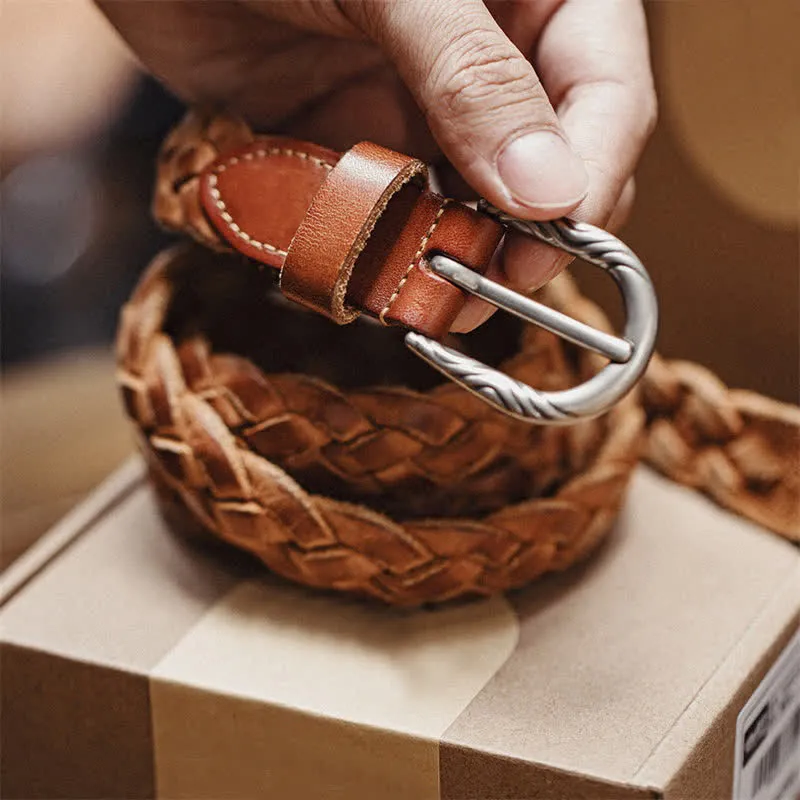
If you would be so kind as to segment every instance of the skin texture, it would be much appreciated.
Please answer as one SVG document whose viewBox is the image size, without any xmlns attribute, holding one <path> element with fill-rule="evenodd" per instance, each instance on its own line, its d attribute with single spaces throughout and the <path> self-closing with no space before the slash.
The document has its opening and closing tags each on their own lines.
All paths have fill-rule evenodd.
<svg viewBox="0 0 800 800">
<path fill-rule="evenodd" d="M 289 134 L 341 150 L 367 139 L 440 165 L 443 192 L 464 198 L 481 196 L 514 215 L 543 221 L 565 215 L 613 229 L 624 221 L 633 199 L 633 171 L 657 116 L 641 0 L 255 0 L 98 0 L 98 4 L 148 69 L 186 101 L 222 104 L 244 115 L 257 129 Z M 545 283 L 569 262 L 569 256 L 522 237 L 510 237 L 490 270 L 490 276 L 526 291 Z M 483 322 L 492 311 L 473 297 L 457 320 L 454 330 L 466 331 Z"/>
</svg>

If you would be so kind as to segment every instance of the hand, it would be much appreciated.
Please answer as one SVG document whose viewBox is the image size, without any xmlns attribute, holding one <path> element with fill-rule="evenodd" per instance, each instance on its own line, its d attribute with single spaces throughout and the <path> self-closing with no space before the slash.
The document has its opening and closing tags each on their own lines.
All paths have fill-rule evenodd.
<svg viewBox="0 0 800 800">
<path fill-rule="evenodd" d="M 633 199 L 633 170 L 655 122 L 656 104 L 650 68 L 645 20 L 639 0 L 261 0 L 97 0 L 100 6 L 147 67 L 187 102 L 216 102 L 241 113 L 257 128 L 308 139 L 342 151 L 365 138 L 433 162 L 440 151 L 446 160 L 441 174 L 446 193 L 456 193 L 453 170 L 479 195 L 514 215 L 543 221 L 566 215 L 613 229 L 625 219 Z M 527 238 L 511 236 L 489 275 L 527 291 L 548 281 L 569 262 L 568 256 Z M 453 328 L 467 331 L 484 321 L 492 310 L 472 297 Z"/>
</svg>

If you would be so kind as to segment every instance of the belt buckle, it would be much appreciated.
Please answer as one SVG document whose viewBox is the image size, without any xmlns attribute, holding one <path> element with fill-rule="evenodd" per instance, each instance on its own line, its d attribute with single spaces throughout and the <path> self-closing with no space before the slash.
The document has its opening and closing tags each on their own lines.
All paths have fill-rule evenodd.
<svg viewBox="0 0 800 800">
<path fill-rule="evenodd" d="M 533 423 L 546 424 L 565 424 L 604 413 L 632 389 L 644 372 L 653 352 L 658 324 L 658 305 L 652 281 L 640 260 L 626 245 L 607 231 L 588 224 L 565 219 L 549 222 L 536 222 L 513 217 L 481 200 L 478 208 L 504 225 L 579 257 L 608 273 L 616 283 L 624 302 L 626 321 L 622 338 L 607 334 L 482 276 L 444 254 L 433 255 L 428 262 L 430 270 L 464 290 L 528 322 L 536 324 L 573 343 L 603 355 L 611 362 L 587 381 L 573 388 L 556 392 L 539 391 L 483 363 L 416 332 L 407 332 L 405 344 L 416 354 L 446 376 L 505 414 Z"/>
</svg>

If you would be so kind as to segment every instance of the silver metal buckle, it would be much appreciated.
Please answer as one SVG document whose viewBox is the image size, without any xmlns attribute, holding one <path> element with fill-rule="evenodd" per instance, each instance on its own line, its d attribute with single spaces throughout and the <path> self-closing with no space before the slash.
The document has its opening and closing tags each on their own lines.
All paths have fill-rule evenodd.
<svg viewBox="0 0 800 800">
<path fill-rule="evenodd" d="M 552 222 L 536 222 L 515 218 L 481 200 L 478 208 L 509 227 L 570 253 L 606 271 L 617 284 L 624 302 L 626 322 L 622 338 L 600 331 L 484 277 L 445 255 L 433 255 L 427 264 L 431 270 L 460 288 L 526 321 L 539 325 L 569 341 L 609 358 L 610 363 L 587 381 L 571 389 L 555 392 L 539 391 L 470 357 L 416 332 L 406 333 L 405 342 L 411 350 L 446 376 L 504 413 L 533 423 L 550 424 L 569 424 L 577 419 L 596 416 L 606 411 L 628 393 L 644 373 L 654 348 L 658 321 L 658 307 L 653 285 L 642 263 L 626 245 L 608 232 L 588 224 L 563 219 Z"/>
</svg>

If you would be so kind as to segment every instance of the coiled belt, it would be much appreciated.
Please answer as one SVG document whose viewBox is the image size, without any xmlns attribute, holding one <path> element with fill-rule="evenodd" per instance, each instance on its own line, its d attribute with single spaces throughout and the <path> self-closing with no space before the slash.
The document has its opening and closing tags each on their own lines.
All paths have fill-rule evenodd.
<svg viewBox="0 0 800 800">
<path fill-rule="evenodd" d="M 655 330 L 645 283 L 632 277 L 633 335 L 613 336 L 603 314 L 563 276 L 545 287 L 534 306 L 512 311 L 549 329 L 494 318 L 458 345 L 446 333 L 466 299 L 461 284 L 484 271 L 504 231 L 497 217 L 433 195 L 422 181 L 422 164 L 366 144 L 343 156 L 303 143 L 253 135 L 239 120 L 191 114 L 166 141 L 160 159 L 154 209 L 158 220 L 206 246 L 186 245 L 158 256 L 123 312 L 118 341 L 119 383 L 162 498 L 169 512 L 259 556 L 271 570 L 292 580 L 408 605 L 500 591 L 573 564 L 594 548 L 611 526 L 640 453 L 664 473 L 789 538 L 800 539 L 800 410 L 747 392 L 730 391 L 698 365 L 653 359 L 638 391 L 624 396 L 646 364 Z M 542 236 L 587 237 L 601 266 L 639 272 L 623 245 L 587 227 L 542 226 Z M 431 385 L 431 375 L 401 347 L 390 326 L 409 328 L 414 351 L 432 347 L 461 382 Z M 282 293 L 321 314 L 310 314 L 280 299 L 271 270 L 255 270 L 252 262 L 279 268 Z M 466 374 L 501 375 L 509 392 L 492 384 L 486 392 L 462 379 Z M 530 426 L 529 417 L 560 422 L 571 425 Z M 377 319 L 336 326 L 323 319 L 352 323 L 360 312 Z"/>
</svg>

